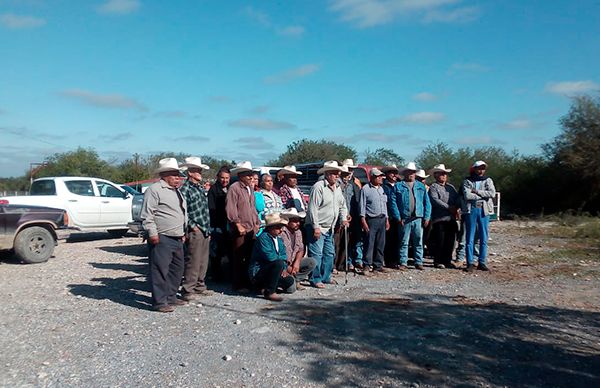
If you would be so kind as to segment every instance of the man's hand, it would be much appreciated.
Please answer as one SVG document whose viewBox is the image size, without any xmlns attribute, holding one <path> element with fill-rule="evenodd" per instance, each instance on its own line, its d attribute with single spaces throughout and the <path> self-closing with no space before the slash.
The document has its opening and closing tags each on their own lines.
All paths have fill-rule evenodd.
<svg viewBox="0 0 600 388">
<path fill-rule="evenodd" d="M 386 217 L 386 223 L 385 228 L 387 232 L 390 228 L 389 218 L 388 220 Z"/>
<path fill-rule="evenodd" d="M 365 218 L 363 217 L 361 217 L 361 222 L 362 228 L 365 233 L 368 233 L 369 231 L 369 227 L 367 222 Z"/>
<path fill-rule="evenodd" d="M 402 219 L 401 218 L 398 222 L 401 227 L 403 227 L 405 224 L 404 220 Z"/>
<path fill-rule="evenodd" d="M 157 245 L 159 242 L 159 236 L 157 235 L 155 236 L 149 236 L 148 240 L 150 244 L 155 245 Z"/>
<path fill-rule="evenodd" d="M 295 276 L 299 271 L 300 267 L 300 260 L 295 261 L 292 266 L 292 270 L 291 274 Z"/>
<path fill-rule="evenodd" d="M 350 214 L 348 214 L 347 217 L 347 222 L 351 222 L 352 220 L 352 218 Z"/>
<path fill-rule="evenodd" d="M 349 222 L 348 220 L 344 220 L 343 222 L 342 220 L 341 226 L 344 227 L 344 228 L 349 226 Z"/>
<path fill-rule="evenodd" d="M 422 224 L 425 229 L 428 225 L 429 225 L 430 221 L 431 220 L 423 220 Z"/>
<path fill-rule="evenodd" d="M 241 224 L 242 223 L 236 223 L 236 227 L 238 231 L 238 234 L 241 236 L 245 235 L 247 231 L 246 230 Z"/>
<path fill-rule="evenodd" d="M 290 273 L 286 270 L 282 271 L 282 272 L 280 276 L 284 278 L 290 276 Z"/>
<path fill-rule="evenodd" d="M 315 240 L 318 240 L 320 238 L 321 234 L 321 230 L 319 228 L 315 228 L 313 232 L 313 236 Z"/>
</svg>

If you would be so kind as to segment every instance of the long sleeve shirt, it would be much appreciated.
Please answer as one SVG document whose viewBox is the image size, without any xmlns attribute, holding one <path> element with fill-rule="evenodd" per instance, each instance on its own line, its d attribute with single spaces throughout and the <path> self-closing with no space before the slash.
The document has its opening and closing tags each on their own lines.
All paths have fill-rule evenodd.
<svg viewBox="0 0 600 388">
<path fill-rule="evenodd" d="M 432 222 L 445 221 L 452 221 L 453 216 L 449 209 L 451 207 L 457 208 L 459 205 L 459 195 L 454 186 L 448 183 L 443 185 L 436 182 L 431 185 L 428 193 L 431 201 L 432 211 L 431 216 Z"/>
<path fill-rule="evenodd" d="M 286 250 L 283 242 L 280 237 L 274 237 L 266 231 L 259 236 L 254 244 L 249 266 L 249 274 L 251 279 L 257 274 L 260 269 L 262 264 L 266 262 L 271 262 L 281 260 L 286 261 L 287 257 Z"/>
<path fill-rule="evenodd" d="M 246 230 L 250 230 L 260 225 L 258 214 L 256 209 L 254 192 L 250 190 L 239 181 L 232 184 L 228 190 L 226 201 L 226 212 L 229 222 L 234 223 L 240 223 Z"/>
<path fill-rule="evenodd" d="M 302 233 L 300 230 L 292 231 L 288 228 L 284 227 L 280 236 L 285 246 L 288 261 L 291 265 L 295 259 L 298 252 L 302 252 L 304 255 L 304 245 L 302 239 Z"/>
<path fill-rule="evenodd" d="M 226 203 L 226 199 L 228 188 L 226 187 L 222 187 L 219 182 L 212 185 L 208 192 L 208 203 L 210 218 L 210 224 L 212 228 L 218 228 L 225 229 L 227 224 Z"/>
<path fill-rule="evenodd" d="M 173 237 L 182 237 L 185 233 L 185 229 L 187 222 L 186 201 L 178 189 L 170 186 L 162 179 L 152 185 L 145 191 L 141 214 L 142 224 L 145 230 L 147 230 L 150 237 L 156 236 L 161 234 Z"/>
<path fill-rule="evenodd" d="M 186 200 L 188 213 L 188 221 L 187 226 L 189 231 L 190 230 L 197 226 L 202 232 L 206 236 L 210 235 L 210 218 L 207 193 L 203 186 L 199 183 L 197 184 L 193 183 L 188 179 L 180 189 L 180 191 Z"/>
<path fill-rule="evenodd" d="M 387 197 L 382 186 L 375 186 L 370 183 L 362 187 L 360 194 L 360 217 L 378 217 L 383 216 L 386 218 L 388 217 L 387 206 Z"/>
<path fill-rule="evenodd" d="M 279 191 L 279 195 L 281 198 L 284 209 L 296 208 L 298 212 L 306 211 L 307 207 L 307 204 L 304 198 L 304 194 L 301 189 L 297 187 L 293 189 L 288 186 L 284 184 Z M 298 193 L 298 196 L 296 198 L 292 192 L 295 189 Z"/>
<path fill-rule="evenodd" d="M 328 185 L 326 180 L 316 182 L 311 189 L 308 206 L 308 210 L 305 224 L 312 226 L 315 229 L 323 229 L 326 231 L 332 229 L 335 225 L 339 217 L 343 220 L 347 219 L 348 212 L 343 194 L 337 185 L 332 188 Z"/>
</svg>

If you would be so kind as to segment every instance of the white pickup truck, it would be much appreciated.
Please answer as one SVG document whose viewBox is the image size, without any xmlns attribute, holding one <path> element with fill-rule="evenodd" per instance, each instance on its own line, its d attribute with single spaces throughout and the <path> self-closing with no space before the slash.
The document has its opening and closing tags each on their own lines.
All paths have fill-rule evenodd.
<svg viewBox="0 0 600 388">
<path fill-rule="evenodd" d="M 11 204 L 46 206 L 65 210 L 68 212 L 69 226 L 84 231 L 103 229 L 116 236 L 123 235 L 128 231 L 128 223 L 132 221 L 132 203 L 134 199 L 134 195 L 128 193 L 112 182 L 98 178 L 82 177 L 50 177 L 33 180 L 29 196 L 1 197 L 0 202 Z"/>
</svg>

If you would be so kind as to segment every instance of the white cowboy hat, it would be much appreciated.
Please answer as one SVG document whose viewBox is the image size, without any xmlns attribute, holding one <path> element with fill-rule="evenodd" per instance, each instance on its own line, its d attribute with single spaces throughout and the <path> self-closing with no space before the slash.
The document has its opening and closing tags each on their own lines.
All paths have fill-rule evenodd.
<svg viewBox="0 0 600 388">
<path fill-rule="evenodd" d="M 370 175 L 373 176 L 380 176 L 385 174 L 380 170 L 381 169 L 376 168 L 372 168 L 370 171 Z"/>
<path fill-rule="evenodd" d="M 281 217 L 280 213 L 271 213 L 266 215 L 265 216 L 265 227 L 267 227 L 277 225 L 287 225 L 289 221 Z"/>
<path fill-rule="evenodd" d="M 344 165 L 342 165 L 341 167 L 340 165 L 341 171 L 344 174 L 348 174 L 352 173 L 349 168 L 351 167 Z"/>
<path fill-rule="evenodd" d="M 324 172 L 332 171 L 336 171 L 341 172 L 344 170 L 339 166 L 337 161 L 332 160 L 330 161 L 326 161 L 323 166 L 323 167 L 318 170 L 316 173 L 320 175 L 326 173 Z"/>
<path fill-rule="evenodd" d="M 240 173 L 253 171 L 251 162 L 249 161 L 244 161 L 239 163 L 234 167 L 234 168 L 230 170 L 231 176 L 235 176 L 239 174 Z"/>
<path fill-rule="evenodd" d="M 303 212 L 298 212 L 296 208 L 290 208 L 284 210 L 280 213 L 282 217 L 286 218 L 287 219 L 298 218 L 302 219 L 306 217 L 306 212 L 302 211 Z"/>
<path fill-rule="evenodd" d="M 402 168 L 399 172 L 402 174 L 406 171 L 408 170 L 417 172 L 419 170 L 414 162 L 409 162 L 408 164 L 403 167 Z"/>
<path fill-rule="evenodd" d="M 431 174 L 433 174 L 437 172 L 442 172 L 449 173 L 453 170 L 452 169 L 446 168 L 444 164 L 437 164 L 428 172 Z"/>
<path fill-rule="evenodd" d="M 158 161 L 158 168 L 155 169 L 154 172 L 156 174 L 163 172 L 172 171 L 180 171 L 180 168 L 178 163 L 176 159 L 174 158 L 164 158 Z"/>
<path fill-rule="evenodd" d="M 381 168 L 381 171 L 384 173 L 391 172 L 389 171 L 394 171 L 399 172 L 399 170 L 395 163 L 389 166 L 385 166 Z"/>
<path fill-rule="evenodd" d="M 423 169 L 419 169 L 416 173 L 416 176 L 421 178 L 424 179 L 428 178 L 431 175 L 426 175 L 424 170 Z"/>
<path fill-rule="evenodd" d="M 351 168 L 357 168 L 358 166 L 359 165 L 354 165 L 354 161 L 351 159 L 346 159 L 342 162 L 342 166 L 346 166 L 350 169 Z"/>
<path fill-rule="evenodd" d="M 286 175 L 302 175 L 302 172 L 298 171 L 297 171 L 295 166 L 291 166 L 287 165 L 289 166 L 285 166 L 277 172 L 278 176 L 279 174 Z"/>
<path fill-rule="evenodd" d="M 185 158 L 185 162 L 181 165 L 182 167 L 191 168 L 199 168 L 205 170 L 211 169 L 208 165 L 204 164 L 202 164 L 201 159 L 200 157 L 191 157 L 193 156 Z"/>
<path fill-rule="evenodd" d="M 478 161 L 477 161 L 470 167 L 475 168 L 482 166 L 486 166 L 487 168 L 487 163 L 483 162 L 485 161 L 480 160 Z"/>
</svg>

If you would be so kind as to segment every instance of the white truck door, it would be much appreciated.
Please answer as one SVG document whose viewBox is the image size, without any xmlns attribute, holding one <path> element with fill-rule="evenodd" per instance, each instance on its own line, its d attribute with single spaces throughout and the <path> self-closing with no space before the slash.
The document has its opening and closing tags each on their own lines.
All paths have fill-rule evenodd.
<svg viewBox="0 0 600 388">
<path fill-rule="evenodd" d="M 101 221 L 105 226 L 119 226 L 127 229 L 127 223 L 132 220 L 132 196 L 128 194 L 124 191 L 118 188 L 113 184 L 107 181 L 101 180 L 95 180 L 100 197 Z"/>
<path fill-rule="evenodd" d="M 100 197 L 95 195 L 93 184 L 91 179 L 84 179 L 79 178 L 71 180 L 63 180 L 68 192 L 65 196 L 66 198 L 66 207 L 69 212 L 69 216 L 73 218 L 73 225 L 84 227 L 94 227 L 100 225 L 100 216 L 101 212 L 100 205 Z"/>
</svg>

